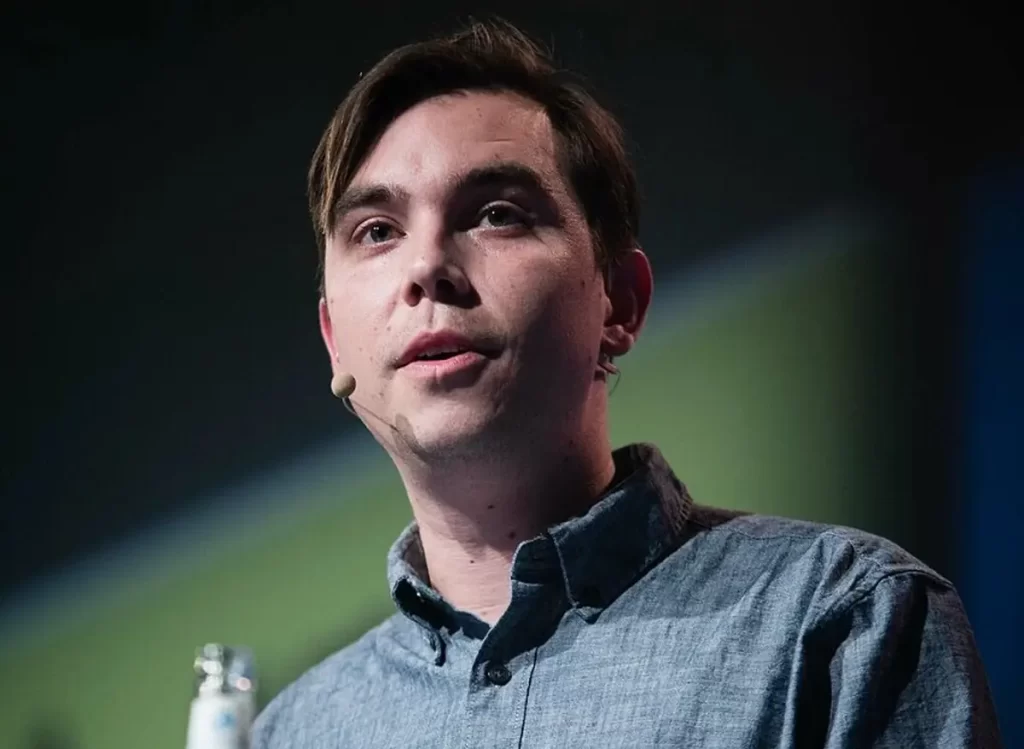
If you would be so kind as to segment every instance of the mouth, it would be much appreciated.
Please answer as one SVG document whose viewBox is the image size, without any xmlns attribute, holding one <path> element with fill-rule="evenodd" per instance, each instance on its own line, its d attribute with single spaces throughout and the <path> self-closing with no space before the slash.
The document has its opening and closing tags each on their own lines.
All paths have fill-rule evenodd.
<svg viewBox="0 0 1024 749">
<path fill-rule="evenodd" d="M 490 361 L 488 357 L 478 351 L 465 350 L 457 352 L 439 352 L 435 354 L 426 354 L 404 366 L 401 370 L 407 376 L 422 383 L 428 383 L 430 387 L 441 387 L 445 389 L 456 387 L 466 387 L 476 382 Z"/>
<path fill-rule="evenodd" d="M 479 353 L 469 349 L 450 349 L 452 350 L 423 353 L 416 356 L 413 362 L 432 362 L 448 360 L 469 353 Z"/>
<path fill-rule="evenodd" d="M 496 347 L 479 343 L 459 334 L 447 330 L 433 333 L 421 334 L 413 340 L 396 363 L 398 368 L 414 365 L 436 365 L 461 361 L 468 362 L 483 358 L 493 358 L 497 352 Z"/>
</svg>

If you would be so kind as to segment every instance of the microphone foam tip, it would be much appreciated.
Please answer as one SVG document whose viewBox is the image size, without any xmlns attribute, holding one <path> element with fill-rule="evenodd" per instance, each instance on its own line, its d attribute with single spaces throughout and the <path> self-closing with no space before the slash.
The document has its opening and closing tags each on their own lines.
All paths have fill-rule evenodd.
<svg viewBox="0 0 1024 749">
<path fill-rule="evenodd" d="M 333 394 L 338 398 L 345 398 L 351 396 L 356 387 L 356 382 L 354 376 L 346 372 L 342 372 L 337 374 L 332 378 L 331 387 Z"/>
</svg>

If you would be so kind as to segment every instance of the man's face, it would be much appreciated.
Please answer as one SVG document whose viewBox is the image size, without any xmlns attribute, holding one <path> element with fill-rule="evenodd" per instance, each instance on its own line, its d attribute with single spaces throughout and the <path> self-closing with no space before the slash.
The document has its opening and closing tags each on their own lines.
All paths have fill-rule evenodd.
<svg viewBox="0 0 1024 749">
<path fill-rule="evenodd" d="M 557 164 L 555 135 L 541 106 L 511 93 L 472 92 L 426 100 L 394 120 L 361 166 L 339 202 L 336 227 L 325 243 L 325 298 L 321 304 L 321 327 L 335 370 L 351 372 L 359 383 L 353 400 L 369 428 L 387 448 L 412 451 L 423 458 L 535 446 L 582 431 L 602 382 L 595 380 L 595 365 L 610 304 L 596 262 L 588 226 Z M 409 362 L 406 352 L 417 336 L 442 332 L 454 333 L 462 342 L 447 341 Z"/>
</svg>

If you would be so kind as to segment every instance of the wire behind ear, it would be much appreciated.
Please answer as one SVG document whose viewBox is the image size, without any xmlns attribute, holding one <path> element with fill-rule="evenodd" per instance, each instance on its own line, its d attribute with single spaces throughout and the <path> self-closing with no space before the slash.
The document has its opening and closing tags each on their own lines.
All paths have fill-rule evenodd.
<svg viewBox="0 0 1024 749">
<path fill-rule="evenodd" d="M 603 351 L 598 354 L 597 366 L 608 375 L 619 375 L 620 371 L 616 365 L 614 365 L 612 357 Z"/>
<path fill-rule="evenodd" d="M 618 387 L 621 377 L 621 373 L 619 369 L 613 362 L 611 356 L 601 351 L 598 358 L 598 367 L 605 375 L 605 379 L 614 376 L 615 380 L 614 384 L 609 392 L 609 396 L 613 394 Z"/>
</svg>

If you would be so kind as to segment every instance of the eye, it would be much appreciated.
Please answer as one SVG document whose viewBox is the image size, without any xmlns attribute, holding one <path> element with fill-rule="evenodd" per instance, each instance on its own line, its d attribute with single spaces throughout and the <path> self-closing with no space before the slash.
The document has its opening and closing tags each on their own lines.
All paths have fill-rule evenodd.
<svg viewBox="0 0 1024 749">
<path fill-rule="evenodd" d="M 527 214 L 520 209 L 508 203 L 494 203 L 487 206 L 481 211 L 478 221 L 478 225 L 485 228 L 529 227 L 531 223 Z"/>
<path fill-rule="evenodd" d="M 354 242 L 360 244 L 380 244 L 396 238 L 398 231 L 394 225 L 380 220 L 376 220 L 364 225 L 357 230 L 353 237 Z"/>
</svg>

